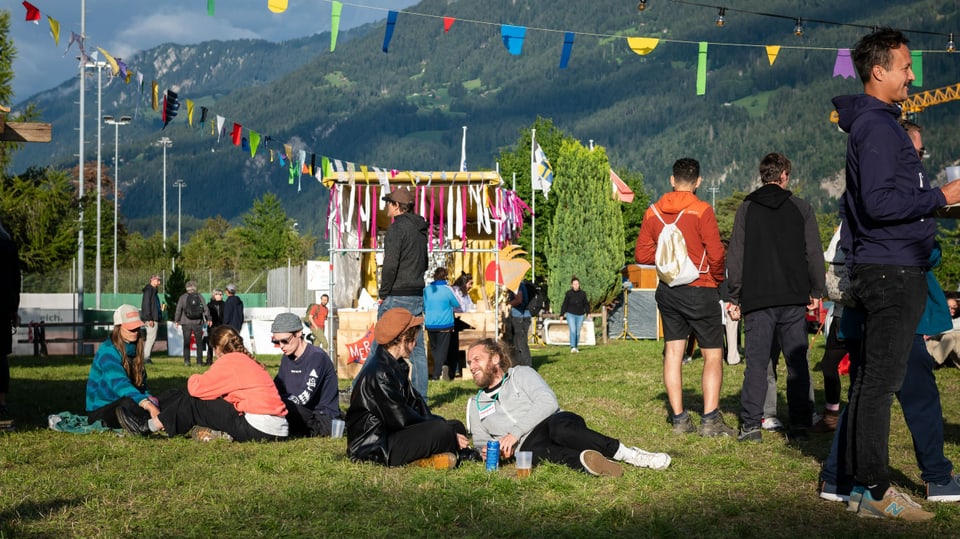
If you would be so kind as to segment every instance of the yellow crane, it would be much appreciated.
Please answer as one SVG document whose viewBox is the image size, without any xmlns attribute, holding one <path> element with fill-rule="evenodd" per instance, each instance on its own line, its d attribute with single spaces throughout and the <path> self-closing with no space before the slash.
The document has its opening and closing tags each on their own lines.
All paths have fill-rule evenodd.
<svg viewBox="0 0 960 539">
<path fill-rule="evenodd" d="M 907 115 L 921 112 L 928 107 L 956 100 L 960 100 L 960 83 L 919 93 L 910 96 L 901 104 L 902 108 L 902 116 L 907 118 Z M 835 110 L 830 113 L 830 121 L 834 123 L 838 123 L 838 112 Z"/>
</svg>

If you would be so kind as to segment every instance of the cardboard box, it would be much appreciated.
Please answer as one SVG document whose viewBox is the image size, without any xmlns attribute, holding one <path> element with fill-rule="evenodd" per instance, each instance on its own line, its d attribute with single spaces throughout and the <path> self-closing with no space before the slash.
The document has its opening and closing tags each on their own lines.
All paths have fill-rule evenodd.
<svg viewBox="0 0 960 539">
<path fill-rule="evenodd" d="M 658 280 L 655 266 L 650 265 L 630 264 L 624 267 L 622 274 L 632 283 L 634 288 L 638 288 L 653 289 L 657 288 Z"/>
</svg>

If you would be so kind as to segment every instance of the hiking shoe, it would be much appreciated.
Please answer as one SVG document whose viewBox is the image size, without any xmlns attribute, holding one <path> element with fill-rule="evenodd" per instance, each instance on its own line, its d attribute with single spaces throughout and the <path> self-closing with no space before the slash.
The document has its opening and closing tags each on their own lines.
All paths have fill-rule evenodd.
<svg viewBox="0 0 960 539">
<path fill-rule="evenodd" d="M 702 419 L 699 429 L 700 436 L 705 437 L 721 437 L 725 436 L 729 437 L 733 437 L 737 434 L 736 430 L 728 426 L 723 419 L 722 414 L 718 413 L 713 419 Z"/>
<path fill-rule="evenodd" d="M 140 415 L 130 411 L 122 407 L 117 407 L 115 412 L 117 419 L 123 430 L 130 434 L 145 436 L 151 433 L 148 423 L 148 419 Z"/>
<path fill-rule="evenodd" d="M 819 497 L 825 500 L 835 502 L 842 502 L 847 503 L 850 498 L 850 489 L 842 487 L 826 481 L 821 481 L 819 485 Z"/>
<path fill-rule="evenodd" d="M 671 420 L 672 428 L 674 434 L 687 434 L 695 432 L 696 429 L 689 414 L 681 419 L 675 418 Z"/>
<path fill-rule="evenodd" d="M 660 453 L 648 452 L 636 447 L 629 447 L 630 454 L 621 460 L 636 467 L 643 467 L 658 470 L 662 470 L 667 468 L 671 461 L 671 457 L 665 453 Z"/>
<path fill-rule="evenodd" d="M 753 426 L 741 426 L 737 439 L 741 442 L 754 442 L 758 443 L 762 441 L 762 431 L 761 427 L 755 425 Z"/>
<path fill-rule="evenodd" d="M 783 432 L 787 429 L 777 417 L 766 417 L 762 419 L 761 426 L 764 430 L 772 432 Z"/>
<path fill-rule="evenodd" d="M 869 490 L 864 490 L 857 513 L 858 517 L 874 518 L 899 519 L 909 521 L 925 521 L 934 518 L 934 513 L 924 511 L 920 504 L 912 500 L 909 496 L 889 487 L 881 500 L 875 500 Z"/>
<path fill-rule="evenodd" d="M 585 450 L 580 453 L 580 461 L 585 471 L 590 474 L 596 476 L 602 476 L 621 477 L 623 473 L 622 466 L 618 463 L 608 459 L 596 450 Z"/>
<path fill-rule="evenodd" d="M 195 440 L 202 442 L 209 442 L 215 440 L 222 439 L 232 443 L 233 439 L 231 435 L 223 431 L 216 430 L 208 427 L 197 425 L 195 425 L 188 431 L 187 436 Z"/>
<path fill-rule="evenodd" d="M 428 457 L 416 460 L 410 463 L 411 466 L 425 468 L 431 468 L 437 470 L 443 470 L 456 468 L 457 462 L 457 456 L 451 452 L 445 452 L 432 455 Z"/>
<path fill-rule="evenodd" d="M 926 500 L 933 502 L 956 502 L 960 501 L 960 476 L 952 474 L 950 480 L 943 484 L 927 483 L 927 493 Z"/>
</svg>

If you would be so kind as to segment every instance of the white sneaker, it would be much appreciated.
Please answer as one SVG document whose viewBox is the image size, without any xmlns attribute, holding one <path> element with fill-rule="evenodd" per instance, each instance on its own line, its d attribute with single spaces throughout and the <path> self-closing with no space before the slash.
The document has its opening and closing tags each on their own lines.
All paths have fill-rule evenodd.
<svg viewBox="0 0 960 539">
<path fill-rule="evenodd" d="M 671 461 L 671 457 L 665 453 L 660 453 L 648 452 L 636 447 L 629 447 L 630 454 L 623 458 L 622 461 L 635 466 L 649 468 L 655 470 L 662 470 L 667 468 Z"/>
<path fill-rule="evenodd" d="M 776 417 L 768 417 L 762 419 L 762 428 L 767 431 L 777 432 L 781 432 L 786 430 L 784 426 L 780 420 Z"/>
<path fill-rule="evenodd" d="M 736 355 L 728 355 L 727 358 L 727 363 L 730 365 L 735 365 L 741 363 L 741 358 L 739 354 L 734 354 Z"/>
<path fill-rule="evenodd" d="M 574 354 L 578 353 L 578 349 L 576 347 L 572 347 L 570 351 Z"/>
</svg>

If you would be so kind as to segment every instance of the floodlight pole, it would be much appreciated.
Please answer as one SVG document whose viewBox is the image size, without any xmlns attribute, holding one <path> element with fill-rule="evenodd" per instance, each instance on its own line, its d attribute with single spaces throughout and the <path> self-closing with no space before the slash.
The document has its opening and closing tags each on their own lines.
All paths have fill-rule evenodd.
<svg viewBox="0 0 960 539">
<path fill-rule="evenodd" d="M 119 126 L 129 124 L 133 119 L 128 116 L 122 116 L 118 121 L 108 114 L 103 117 L 104 123 L 115 126 L 115 144 L 114 167 L 114 212 L 113 235 L 113 293 L 115 297 L 118 292 L 118 265 L 117 261 L 118 255 L 118 212 L 119 200 L 118 195 L 119 173 L 119 154 L 118 150 L 119 132 Z"/>
</svg>

